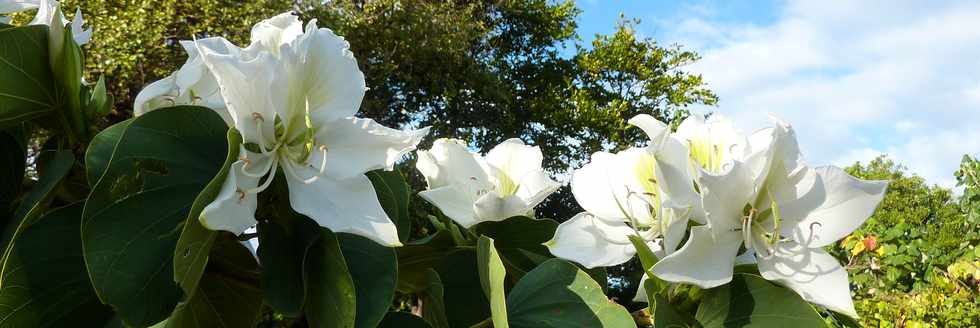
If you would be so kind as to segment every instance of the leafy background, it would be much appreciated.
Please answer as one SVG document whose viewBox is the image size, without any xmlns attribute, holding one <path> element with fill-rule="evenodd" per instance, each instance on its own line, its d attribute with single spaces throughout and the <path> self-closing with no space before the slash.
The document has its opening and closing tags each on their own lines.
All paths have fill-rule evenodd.
<svg viewBox="0 0 980 328">
<path fill-rule="evenodd" d="M 575 18 L 579 11 L 571 2 L 527 0 L 500 1 L 336 0 L 321 6 L 320 1 L 139 0 L 63 1 L 64 8 L 80 6 L 97 35 L 84 49 L 86 80 L 93 81 L 103 74 L 115 102 L 114 111 L 99 124 L 105 127 L 131 116 L 132 99 L 144 85 L 170 74 L 182 64 L 186 56 L 175 41 L 220 35 L 240 44 L 245 43 L 253 22 L 287 10 L 296 10 L 305 18 L 315 18 L 349 40 L 370 86 L 361 114 L 395 126 L 433 125 L 433 138 L 456 135 L 482 151 L 513 135 L 542 147 L 550 171 L 561 178 L 596 151 L 628 146 L 642 140 L 635 129 L 629 129 L 625 120 L 638 113 L 649 113 L 669 122 L 685 116 L 688 104 L 715 104 L 719 101 L 698 76 L 685 73 L 682 67 L 699 59 L 697 54 L 674 45 L 663 45 L 633 33 L 631 20 L 621 20 L 612 35 L 597 35 L 589 48 L 575 31 Z M 970 328 L 980 321 L 980 301 L 977 297 L 980 259 L 980 164 L 966 156 L 957 174 L 962 194 L 934 186 L 885 157 L 851 166 L 847 171 L 860 178 L 892 180 L 886 199 L 868 223 L 841 242 L 827 248 L 849 269 L 855 303 L 865 325 L 907 327 L 933 325 Z M 640 272 L 638 260 L 610 270 L 610 293 L 629 307 Z M 539 209 L 539 216 L 562 220 L 579 211 L 566 187 Z M 424 202 L 412 201 L 413 235 L 426 235 L 433 225 L 424 216 L 431 211 Z M 423 185 L 419 177 L 405 169 L 416 190 Z M 32 135 L 34 154 L 44 136 Z M 14 16 L 20 24 L 30 19 L 30 12 Z M 395 297 L 396 307 L 406 301 Z"/>
</svg>

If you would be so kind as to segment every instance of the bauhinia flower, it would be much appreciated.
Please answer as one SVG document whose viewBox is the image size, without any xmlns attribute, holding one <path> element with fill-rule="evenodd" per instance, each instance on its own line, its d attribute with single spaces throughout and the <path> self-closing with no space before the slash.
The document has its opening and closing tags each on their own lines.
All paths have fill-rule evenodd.
<svg viewBox="0 0 980 328">
<path fill-rule="evenodd" d="M 704 223 L 699 199 L 689 172 L 687 148 L 677 139 L 671 136 L 669 128 L 663 123 L 648 115 L 639 115 L 631 119 L 629 123 L 642 129 L 651 140 L 646 147 L 628 149 L 615 154 L 599 152 L 592 155 L 591 162 L 573 173 L 572 191 L 577 201 L 586 212 L 577 215 L 559 226 L 553 239 L 545 244 L 555 256 L 575 261 L 587 267 L 608 266 L 624 263 L 635 255 L 636 250 L 629 239 L 630 234 L 638 236 L 653 250 L 661 255 L 672 252 L 683 238 L 689 218 Z"/>
<path fill-rule="evenodd" d="M 658 262 L 651 271 L 665 281 L 695 284 L 705 289 L 730 282 L 740 246 L 747 250 L 741 257 L 754 255 L 762 276 L 791 288 L 807 300 L 832 310 L 856 317 L 849 291 L 847 273 L 835 259 L 821 248 L 842 238 L 862 224 L 872 213 L 885 194 L 887 181 L 867 181 L 856 179 L 837 167 L 809 168 L 800 154 L 793 130 L 789 125 L 777 120 L 775 127 L 759 131 L 748 138 L 748 149 L 742 159 L 735 158 L 715 170 L 710 160 L 698 159 L 702 169 L 698 181 L 708 224 L 691 228 L 689 240 L 681 249 Z M 725 137 L 708 137 L 706 150 L 723 149 Z"/>
<path fill-rule="evenodd" d="M 538 147 L 525 145 L 520 139 L 513 138 L 507 140 L 490 150 L 485 157 L 470 152 L 463 141 L 455 139 L 437 139 L 429 151 L 418 151 L 417 169 L 422 173 L 426 180 L 429 189 L 418 193 L 421 197 L 436 206 L 448 217 L 467 228 L 484 221 L 498 221 L 514 216 L 531 214 L 535 206 L 560 187 L 542 168 L 543 155 Z"/>
<path fill-rule="evenodd" d="M 59 43 L 59 47 L 62 39 L 62 35 L 58 34 L 69 23 L 65 17 L 61 12 L 59 2 L 55 0 L 0 0 L 0 14 L 5 14 L 12 13 L 34 9 L 38 10 L 30 25 L 47 25 L 52 27 L 52 34 L 50 38 Z M 71 23 L 71 29 L 73 38 L 76 43 L 80 45 L 86 44 L 90 39 L 92 35 L 92 30 L 83 28 L 84 21 L 80 9 L 76 9 L 76 13 Z"/>
<path fill-rule="evenodd" d="M 203 225 L 214 230 L 224 230 L 239 234 L 256 223 L 257 194 L 269 187 L 276 173 L 281 170 L 287 179 L 291 208 L 334 231 L 358 234 L 388 246 L 400 246 L 395 226 L 380 205 L 371 182 L 364 174 L 375 169 L 393 169 L 394 162 L 413 149 L 429 130 L 402 131 L 384 127 L 369 119 L 354 118 L 365 92 L 365 80 L 347 43 L 328 29 L 318 28 L 315 21 L 308 22 L 304 32 L 300 21 L 292 13 L 285 13 L 259 23 L 253 28 L 251 46 L 240 48 L 222 38 L 211 38 L 184 44 L 193 47 L 191 62 L 199 60 L 203 66 L 194 66 L 196 82 L 213 80 L 224 106 L 214 106 L 242 134 L 244 143 L 240 151 L 240 160 L 232 164 L 229 174 L 215 200 L 204 209 L 200 218 Z"/>
</svg>

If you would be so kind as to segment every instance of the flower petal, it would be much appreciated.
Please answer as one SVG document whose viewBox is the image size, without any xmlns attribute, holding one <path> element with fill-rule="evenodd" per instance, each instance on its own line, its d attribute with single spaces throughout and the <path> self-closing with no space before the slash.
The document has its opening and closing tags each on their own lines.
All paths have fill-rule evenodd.
<svg viewBox="0 0 980 328">
<path fill-rule="evenodd" d="M 73 18 L 71 24 L 71 30 L 73 34 L 73 38 L 76 43 L 80 46 L 88 43 L 93 35 L 93 31 L 92 28 L 85 29 L 83 26 L 84 20 L 80 8 L 76 8 L 75 16 Z"/>
<path fill-rule="evenodd" d="M 477 199 L 473 206 L 478 222 L 491 221 L 499 221 L 511 217 L 521 215 L 527 215 L 530 210 L 530 206 L 517 196 L 511 195 L 507 195 L 502 197 L 496 193 L 490 192 Z"/>
<path fill-rule="evenodd" d="M 729 282 L 732 277 L 735 257 L 742 241 L 740 232 L 726 230 L 714 233 L 714 238 L 706 225 L 691 228 L 690 238 L 682 248 L 662 259 L 650 269 L 655 276 L 671 282 L 694 284 L 702 288 L 713 288 Z"/>
<path fill-rule="evenodd" d="M 448 217 L 464 227 L 469 227 L 479 223 L 473 205 L 475 201 L 464 191 L 459 189 L 458 186 L 444 186 L 438 188 L 420 191 L 418 195 L 438 208 Z"/>
<path fill-rule="evenodd" d="M 691 167 L 689 163 L 689 150 L 677 140 L 669 137 L 655 153 L 656 163 L 655 173 L 658 182 L 665 195 L 669 195 L 671 201 L 678 205 L 691 208 L 691 218 L 699 223 L 705 223 L 705 216 L 701 197 L 694 188 L 694 178 L 691 174 Z"/>
<path fill-rule="evenodd" d="M 537 170 L 524 175 L 522 179 L 518 182 L 519 186 L 516 192 L 516 196 L 522 199 L 528 205 L 529 209 L 536 206 L 558 189 L 561 185 L 549 177 L 547 173 L 541 170 Z"/>
<path fill-rule="evenodd" d="M 645 133 L 650 141 L 649 145 L 658 145 L 663 142 L 668 135 L 670 131 L 667 125 L 650 115 L 645 114 L 641 114 L 635 116 L 628 121 L 628 123 L 642 129 Z"/>
<path fill-rule="evenodd" d="M 350 179 L 342 180 L 337 180 L 327 177 L 322 177 L 308 184 L 294 179 L 287 179 L 289 191 L 290 202 L 294 210 L 311 218 L 321 226 L 325 227 L 334 232 L 346 232 L 366 237 L 382 245 L 389 246 L 401 246 L 395 225 L 387 215 L 381 205 L 371 182 L 366 176 L 362 175 Z M 309 168 L 305 168 L 303 174 L 312 176 L 315 172 Z"/>
<path fill-rule="evenodd" d="M 0 13 L 6 14 L 7 13 L 13 13 L 27 10 L 37 8 L 39 7 L 39 0 L 7 0 L 0 2 Z"/>
<path fill-rule="evenodd" d="M 812 248 L 826 246 L 846 236 L 866 221 L 874 211 L 883 198 L 888 185 L 888 181 L 870 181 L 854 178 L 841 169 L 833 166 L 826 166 L 813 169 L 816 179 L 814 190 L 797 200 L 786 205 L 785 216 L 792 235 L 795 240 Z"/>
<path fill-rule="evenodd" d="M 252 45 L 261 46 L 263 50 L 278 53 L 280 46 L 291 42 L 304 33 L 302 23 L 294 13 L 290 12 L 286 12 L 260 22 L 253 26 L 251 30 L 251 37 Z"/>
<path fill-rule="evenodd" d="M 758 257 L 758 266 L 763 278 L 780 283 L 792 289 L 802 296 L 805 300 L 825 307 L 831 310 L 857 318 L 858 316 L 853 306 L 853 302 L 851 298 L 847 274 L 836 259 L 819 248 L 808 248 L 793 242 L 784 242 L 776 246 L 775 254 L 767 258 Z"/>
<path fill-rule="evenodd" d="M 172 105 L 174 102 L 160 98 L 164 96 L 176 97 L 176 92 L 175 73 L 167 77 L 149 84 L 141 90 L 135 98 L 133 110 L 135 116 L 139 116 L 148 112 L 154 109 Z"/>
<path fill-rule="evenodd" d="M 497 145 L 486 154 L 485 161 L 489 164 L 499 169 L 516 182 L 521 180 L 528 174 L 541 170 L 543 156 L 539 147 L 526 145 L 523 141 L 517 138 L 511 138 Z"/>
<path fill-rule="evenodd" d="M 247 168 L 244 161 L 237 161 L 232 164 L 220 191 L 213 201 L 204 208 L 199 218 L 202 225 L 212 230 L 222 230 L 231 232 L 237 235 L 257 224 L 254 215 L 257 205 L 257 198 L 256 193 L 243 192 L 257 187 L 260 179 L 243 174 L 244 169 L 251 169 L 255 167 L 267 167 L 271 158 L 251 153 L 242 148 L 239 153 L 248 157 L 249 164 Z M 264 172 L 250 172 L 256 175 L 264 173 Z"/>
<path fill-rule="evenodd" d="M 632 258 L 636 251 L 628 239 L 628 235 L 633 234 L 633 230 L 623 222 L 615 223 L 599 219 L 588 213 L 583 212 L 564 222 L 559 225 L 552 240 L 545 243 L 554 256 L 573 261 L 589 268 L 622 264 Z"/>
<path fill-rule="evenodd" d="M 701 188 L 702 200 L 708 223 L 712 228 L 712 233 L 716 234 L 741 227 L 741 218 L 744 206 L 754 198 L 753 175 L 751 168 L 738 161 L 734 161 L 728 172 L 721 175 L 714 175 L 703 171 L 699 178 L 699 184 Z"/>
<path fill-rule="evenodd" d="M 574 171 L 571 183 L 571 190 L 576 200 L 584 210 L 602 219 L 615 220 L 625 220 L 626 216 L 617 201 L 610 186 L 611 182 L 608 172 L 615 169 L 615 155 L 604 152 L 596 152 L 591 157 L 591 161 L 581 168 Z"/>
<path fill-rule="evenodd" d="M 324 153 L 326 157 L 326 174 L 336 179 L 341 180 L 360 175 L 372 170 L 381 169 L 392 170 L 396 161 L 400 160 L 405 154 L 414 150 L 416 146 L 428 133 L 429 127 L 412 131 L 397 130 L 383 126 L 370 119 L 352 118 L 345 118 L 329 122 L 321 126 L 315 138 L 318 143 L 325 145 L 327 149 L 325 153 L 315 149 L 308 161 L 318 166 L 323 159 Z"/>
<path fill-rule="evenodd" d="M 458 185 L 461 190 L 468 190 L 467 195 L 475 200 L 477 196 L 477 191 L 492 188 L 488 174 L 479 162 L 483 160 L 479 156 L 468 151 L 463 141 L 456 139 L 448 139 L 442 138 L 435 141 L 430 150 L 417 152 L 419 157 L 416 167 L 425 177 L 429 190 L 449 185 Z"/>
<path fill-rule="evenodd" d="M 307 23 L 306 32 L 292 43 L 295 59 L 288 61 L 295 64 L 291 69 L 290 92 L 297 92 L 299 96 L 288 98 L 291 103 L 283 109 L 301 111 L 304 116 L 307 109 L 314 126 L 335 120 L 354 116 L 360 107 L 366 88 L 365 79 L 353 54 L 349 49 L 349 43 L 329 29 L 317 28 L 316 20 Z M 295 117 L 296 115 L 280 112 L 288 117 Z"/>
</svg>

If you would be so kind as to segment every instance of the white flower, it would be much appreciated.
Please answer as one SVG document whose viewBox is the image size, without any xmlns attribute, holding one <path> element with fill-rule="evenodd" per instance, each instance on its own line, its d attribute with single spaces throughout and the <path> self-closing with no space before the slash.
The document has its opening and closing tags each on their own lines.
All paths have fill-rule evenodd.
<svg viewBox="0 0 980 328">
<path fill-rule="evenodd" d="M 673 251 L 683 238 L 689 218 L 703 223 L 703 211 L 689 171 L 687 148 L 677 139 L 672 137 L 667 126 L 649 115 L 638 115 L 628 122 L 643 129 L 650 139 L 649 145 L 642 148 L 631 148 L 615 154 L 599 152 L 592 155 L 591 162 L 573 173 L 572 191 L 576 199 L 586 212 L 578 215 L 560 225 L 553 239 L 545 244 L 555 256 L 575 261 L 587 267 L 616 265 L 628 260 L 637 252 L 628 237 L 635 234 L 643 239 L 650 248 L 662 256 Z"/>
<path fill-rule="evenodd" d="M 30 25 L 47 25 L 52 27 L 51 34 L 51 39 L 60 44 L 64 27 L 69 23 L 65 17 L 61 12 L 59 2 L 55 0 L 0 0 L 0 14 L 4 14 L 18 12 L 33 9 L 38 10 Z M 72 35 L 75 42 L 79 45 L 86 44 L 90 39 L 92 35 L 92 30 L 83 28 L 84 21 L 80 9 L 76 9 L 76 12 L 71 24 Z"/>
<path fill-rule="evenodd" d="M 418 151 L 417 169 L 422 173 L 426 180 L 429 189 L 418 193 L 421 197 L 436 206 L 448 217 L 467 228 L 484 221 L 499 221 L 513 216 L 530 214 L 535 206 L 561 186 L 549 177 L 542 167 L 543 155 L 538 147 L 525 145 L 520 139 L 512 138 L 507 140 L 490 150 L 485 157 L 469 152 L 464 142 L 456 139 L 440 139 L 435 141 L 431 149 L 427 151 Z"/>
<path fill-rule="evenodd" d="M 706 289 L 730 282 L 740 246 L 744 246 L 748 254 L 754 253 L 762 276 L 792 288 L 805 299 L 833 310 L 856 317 L 849 291 L 847 273 L 834 258 L 821 249 L 845 236 L 863 223 L 872 213 L 882 198 L 887 185 L 886 181 L 865 181 L 854 178 L 837 167 L 809 168 L 800 154 L 793 130 L 785 123 L 777 121 L 776 127 L 757 132 L 748 139 L 749 149 L 743 159 L 734 159 L 714 173 L 703 168 L 698 181 L 709 225 L 693 227 L 688 241 L 681 249 L 658 262 L 651 271 L 662 280 L 694 284 Z"/>
<path fill-rule="evenodd" d="M 305 32 L 296 16 L 286 13 L 260 23 L 253 28 L 251 46 L 242 49 L 221 38 L 211 38 L 184 45 L 194 47 L 191 60 L 201 64 L 185 65 L 173 81 L 175 85 L 182 85 L 182 73 L 195 78 L 187 78 L 193 86 L 212 79 L 225 106 L 214 109 L 220 113 L 224 111 L 226 120 L 241 132 L 244 143 L 240 151 L 240 160 L 234 163 L 218 197 L 203 210 L 200 220 L 207 228 L 239 234 L 255 224 L 256 195 L 269 186 L 275 173 L 281 169 L 285 174 L 292 208 L 333 231 L 359 234 L 386 246 L 400 245 L 395 227 L 380 205 L 371 182 L 363 173 L 377 169 L 392 169 L 395 161 L 414 148 L 429 130 L 402 131 L 384 127 L 369 119 L 354 118 L 365 91 L 365 80 L 346 42 L 328 29 L 317 28 L 315 21 L 308 22 Z M 208 94 L 209 102 L 218 97 Z"/>
</svg>

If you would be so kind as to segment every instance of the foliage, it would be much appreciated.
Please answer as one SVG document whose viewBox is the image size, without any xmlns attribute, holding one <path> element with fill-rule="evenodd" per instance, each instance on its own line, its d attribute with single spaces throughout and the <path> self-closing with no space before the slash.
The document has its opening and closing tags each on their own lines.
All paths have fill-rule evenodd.
<svg viewBox="0 0 980 328">
<path fill-rule="evenodd" d="M 980 320 L 976 280 L 958 272 L 977 264 L 980 241 L 980 222 L 977 218 L 979 186 L 975 177 L 979 171 L 975 160 L 966 156 L 957 175 L 964 192 L 959 201 L 954 198 L 951 191 L 937 186 L 928 186 L 923 179 L 910 173 L 886 157 L 879 157 L 865 164 L 858 163 L 848 168 L 849 173 L 861 178 L 890 180 L 889 190 L 877 211 L 863 226 L 829 250 L 847 264 L 858 311 L 867 325 L 899 326 L 917 323 L 943 323 L 949 326 L 968 327 Z"/>
</svg>

